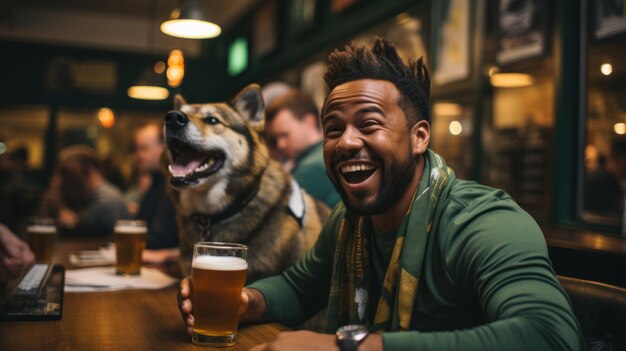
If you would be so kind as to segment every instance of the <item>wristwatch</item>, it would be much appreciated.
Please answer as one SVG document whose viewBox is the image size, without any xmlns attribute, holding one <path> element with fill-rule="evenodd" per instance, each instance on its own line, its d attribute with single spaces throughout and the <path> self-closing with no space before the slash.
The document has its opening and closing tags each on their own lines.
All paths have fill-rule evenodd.
<svg viewBox="0 0 626 351">
<path fill-rule="evenodd" d="M 369 331 L 367 327 L 363 325 L 353 324 L 351 325 L 346 325 L 338 328 L 336 332 L 337 339 L 337 343 L 341 351 L 357 351 L 359 344 L 369 335 Z"/>
</svg>

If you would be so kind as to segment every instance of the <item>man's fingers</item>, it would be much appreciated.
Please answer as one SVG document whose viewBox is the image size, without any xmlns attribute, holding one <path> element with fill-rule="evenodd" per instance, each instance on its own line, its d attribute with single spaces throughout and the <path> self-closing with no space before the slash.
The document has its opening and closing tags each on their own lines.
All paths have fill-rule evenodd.
<svg viewBox="0 0 626 351">
<path fill-rule="evenodd" d="M 185 320 L 186 324 L 190 327 L 193 327 L 195 319 L 194 319 L 193 315 L 189 314 Z"/>
<path fill-rule="evenodd" d="M 182 301 L 181 306 L 181 310 L 183 313 L 190 314 L 193 310 L 191 301 L 188 299 L 186 299 Z"/>
<path fill-rule="evenodd" d="M 250 297 L 244 292 L 246 291 L 242 291 L 241 296 L 239 310 L 239 315 L 241 315 L 247 311 L 249 306 L 250 301 Z"/>
<path fill-rule="evenodd" d="M 186 299 L 189 298 L 190 294 L 190 278 L 184 278 L 182 281 L 181 279 L 179 293 L 182 299 Z"/>
</svg>

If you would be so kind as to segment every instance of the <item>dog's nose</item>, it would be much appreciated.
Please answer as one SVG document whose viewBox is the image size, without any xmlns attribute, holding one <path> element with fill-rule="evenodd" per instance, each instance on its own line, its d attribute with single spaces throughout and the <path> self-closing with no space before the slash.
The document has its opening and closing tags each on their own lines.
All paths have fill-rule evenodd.
<svg viewBox="0 0 626 351">
<path fill-rule="evenodd" d="M 188 116 L 183 112 L 178 110 L 174 110 L 167 113 L 165 117 L 165 121 L 166 127 L 175 130 L 180 128 L 186 125 L 189 121 Z"/>
</svg>

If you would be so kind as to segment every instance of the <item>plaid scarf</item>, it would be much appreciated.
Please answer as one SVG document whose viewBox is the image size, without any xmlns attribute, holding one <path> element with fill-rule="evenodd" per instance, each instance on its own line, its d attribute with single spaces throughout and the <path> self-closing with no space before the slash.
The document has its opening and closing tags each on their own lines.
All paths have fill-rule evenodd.
<svg viewBox="0 0 626 351">
<path fill-rule="evenodd" d="M 417 190 L 414 194 L 412 203 L 399 229 L 384 280 L 374 319 L 373 326 L 367 319 L 369 279 L 370 270 L 369 263 L 369 246 L 367 235 L 363 233 L 364 217 L 346 212 L 341 224 L 335 254 L 328 304 L 327 332 L 333 332 L 340 326 L 348 324 L 368 324 L 373 330 L 400 331 L 409 329 L 428 237 L 437 205 L 441 197 L 445 197 L 444 190 L 446 186 L 454 177 L 452 169 L 447 167 L 441 157 L 429 149 L 425 155 L 425 164 L 424 171 Z"/>
</svg>

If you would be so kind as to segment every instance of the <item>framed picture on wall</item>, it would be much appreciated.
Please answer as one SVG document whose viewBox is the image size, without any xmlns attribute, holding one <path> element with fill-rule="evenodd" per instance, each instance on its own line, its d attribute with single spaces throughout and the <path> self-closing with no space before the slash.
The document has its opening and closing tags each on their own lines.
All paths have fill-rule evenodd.
<svg viewBox="0 0 626 351">
<path fill-rule="evenodd" d="M 277 24 L 278 20 L 277 15 L 277 1 L 273 0 L 263 5 L 256 14 L 253 24 L 253 39 L 252 52 L 255 57 L 263 56 L 271 52 L 277 47 L 278 41 L 278 28 Z"/>
<path fill-rule="evenodd" d="M 501 65 L 505 65 L 511 63 L 534 57 L 540 56 L 546 53 L 547 43 L 547 17 L 548 5 L 547 0 L 499 0 L 498 16 L 496 62 Z"/>
<path fill-rule="evenodd" d="M 593 9 L 594 13 L 594 33 L 596 39 L 601 39 L 613 36 L 613 35 L 626 33 L 626 1 L 622 0 L 595 0 Z"/>
<path fill-rule="evenodd" d="M 434 41 L 433 48 L 433 80 L 435 84 L 442 85 L 466 79 L 470 77 L 470 15 L 471 11 L 470 0 L 444 0 L 433 2 L 433 19 L 434 23 L 433 34 Z"/>
<path fill-rule="evenodd" d="M 314 29 L 315 22 L 316 4 L 316 0 L 292 0 L 291 4 L 290 13 L 290 26 L 293 33 L 297 35 L 305 33 L 310 31 Z"/>
</svg>

